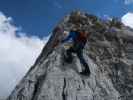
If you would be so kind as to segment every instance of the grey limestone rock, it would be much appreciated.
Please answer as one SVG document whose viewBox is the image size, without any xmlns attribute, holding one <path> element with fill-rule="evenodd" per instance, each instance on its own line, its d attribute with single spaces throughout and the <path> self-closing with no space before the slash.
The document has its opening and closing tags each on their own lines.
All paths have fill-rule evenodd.
<svg viewBox="0 0 133 100">
<path fill-rule="evenodd" d="M 54 31 L 50 39 L 45 46 L 35 63 L 27 73 L 25 76 L 18 84 L 7 99 L 8 100 L 133 100 L 133 31 L 130 30 L 123 25 L 122 24 L 122 28 L 114 26 L 115 28 L 115 32 L 108 31 L 110 28 L 109 22 L 105 23 L 103 22 L 95 16 L 77 11 L 78 12 L 73 12 L 69 15 L 64 18 L 57 26 L 63 30 L 70 31 L 73 27 L 84 28 L 90 33 L 88 41 L 84 49 L 84 56 L 89 66 L 92 74 L 88 77 L 81 76 L 79 73 L 82 69 L 82 65 L 79 60 L 75 54 L 73 54 L 73 60 L 71 64 L 64 62 L 63 58 L 63 54 L 65 51 L 64 45 L 60 44 L 55 48 L 53 48 L 53 44 L 61 39 L 64 35 L 59 31 Z"/>
</svg>

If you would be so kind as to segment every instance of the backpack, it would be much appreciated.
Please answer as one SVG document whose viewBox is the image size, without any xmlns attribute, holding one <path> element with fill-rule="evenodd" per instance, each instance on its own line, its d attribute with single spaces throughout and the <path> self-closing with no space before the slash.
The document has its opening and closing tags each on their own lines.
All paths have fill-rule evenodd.
<svg viewBox="0 0 133 100">
<path fill-rule="evenodd" d="M 87 40 L 87 36 L 85 36 L 85 34 L 81 32 L 78 33 L 80 34 L 78 34 L 74 43 L 74 47 L 75 49 L 79 49 L 79 50 L 84 48 L 85 45 Z"/>
<path fill-rule="evenodd" d="M 85 44 L 87 40 L 87 36 L 82 32 L 79 32 L 79 33 L 76 39 L 76 42 Z"/>
</svg>

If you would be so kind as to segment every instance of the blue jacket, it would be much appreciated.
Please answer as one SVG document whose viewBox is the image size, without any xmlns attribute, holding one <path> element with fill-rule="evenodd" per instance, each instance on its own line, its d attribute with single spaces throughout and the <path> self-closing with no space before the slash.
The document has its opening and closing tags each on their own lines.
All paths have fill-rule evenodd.
<svg viewBox="0 0 133 100">
<path fill-rule="evenodd" d="M 78 49 L 83 49 L 86 43 L 86 42 L 81 41 L 83 42 L 77 42 L 77 39 L 80 33 L 75 31 L 71 31 L 67 37 L 63 40 L 61 42 L 63 43 L 69 41 L 71 38 L 73 43 L 74 41 L 74 47 L 76 47 Z M 85 39 L 85 41 L 86 41 L 86 40 Z"/>
<path fill-rule="evenodd" d="M 62 39 L 62 43 L 69 41 L 71 38 L 73 42 L 75 41 L 79 33 L 74 31 L 71 31 L 67 37 L 63 40 Z"/>
</svg>

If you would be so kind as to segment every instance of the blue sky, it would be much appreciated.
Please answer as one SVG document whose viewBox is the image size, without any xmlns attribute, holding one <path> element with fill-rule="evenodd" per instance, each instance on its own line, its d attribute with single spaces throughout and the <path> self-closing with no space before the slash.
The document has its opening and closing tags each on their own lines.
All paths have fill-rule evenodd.
<svg viewBox="0 0 133 100">
<path fill-rule="evenodd" d="M 133 1 L 131 0 L 0 0 L 0 11 L 1 11 L 7 16 L 11 16 L 13 19 L 15 24 L 18 26 L 22 27 L 22 30 L 27 33 L 29 33 L 26 35 L 36 35 L 42 37 L 47 35 L 51 32 L 53 28 L 60 20 L 65 15 L 71 12 L 72 10 L 79 9 L 86 12 L 94 14 L 98 16 L 102 16 L 105 15 L 121 17 L 128 12 L 133 12 L 133 3 L 131 2 L 128 3 L 130 4 L 125 4 L 125 1 Z"/>
</svg>

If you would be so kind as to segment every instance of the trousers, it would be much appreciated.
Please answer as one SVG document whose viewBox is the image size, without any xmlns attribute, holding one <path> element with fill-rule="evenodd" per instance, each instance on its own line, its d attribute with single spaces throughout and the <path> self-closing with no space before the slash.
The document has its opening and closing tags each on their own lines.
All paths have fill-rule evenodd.
<svg viewBox="0 0 133 100">
<path fill-rule="evenodd" d="M 67 50 L 66 51 L 67 56 L 67 60 L 68 62 L 72 62 L 73 59 L 72 54 L 72 53 L 76 53 L 76 54 L 79 59 L 81 64 L 84 66 L 85 70 L 88 69 L 89 69 L 89 67 L 85 60 L 83 56 L 83 49 L 81 48 L 77 48 L 71 47 Z"/>
</svg>

